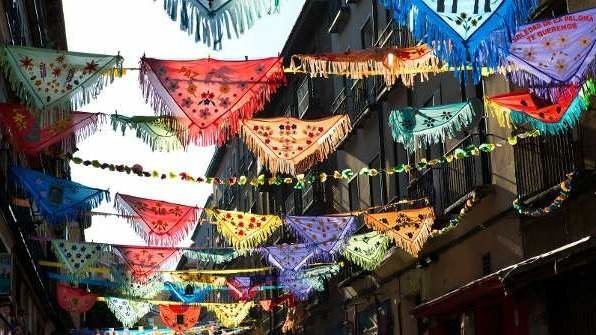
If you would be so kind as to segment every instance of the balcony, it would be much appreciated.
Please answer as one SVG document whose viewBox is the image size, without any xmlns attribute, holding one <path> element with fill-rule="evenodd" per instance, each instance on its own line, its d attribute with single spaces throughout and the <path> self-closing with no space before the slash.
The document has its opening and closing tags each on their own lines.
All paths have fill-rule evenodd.
<svg viewBox="0 0 596 335">
<path fill-rule="evenodd" d="M 486 153 L 481 152 L 477 155 L 470 155 L 464 158 L 455 160 L 448 164 L 433 167 L 423 172 L 421 176 L 412 181 L 408 187 L 408 195 L 410 199 L 415 199 L 427 197 L 433 205 L 437 216 L 441 216 L 450 212 L 453 208 L 458 206 L 463 198 L 470 193 L 480 187 L 491 183 L 490 156 Z M 456 149 L 463 149 L 471 145 L 479 145 L 484 142 L 484 135 L 478 134 L 472 134 L 465 138 L 445 154 L 453 154 Z"/>
<path fill-rule="evenodd" d="M 583 169 L 583 159 L 580 136 L 572 132 L 569 132 L 555 136 L 544 136 L 521 139 L 514 147 L 515 169 L 518 196 L 522 199 L 528 199 L 537 196 L 553 187 L 565 179 L 566 174 Z"/>
</svg>

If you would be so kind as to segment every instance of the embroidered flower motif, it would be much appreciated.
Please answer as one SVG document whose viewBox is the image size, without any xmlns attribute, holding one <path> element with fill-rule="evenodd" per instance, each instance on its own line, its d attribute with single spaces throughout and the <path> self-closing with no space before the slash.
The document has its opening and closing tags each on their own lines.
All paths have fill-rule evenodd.
<svg viewBox="0 0 596 335">
<path fill-rule="evenodd" d="M 260 65 L 256 67 L 255 71 L 256 73 L 260 73 L 264 71 L 264 66 L 262 65 Z"/>
<path fill-rule="evenodd" d="M 224 83 L 225 84 L 221 84 L 219 88 L 220 93 L 225 94 L 226 94 L 230 91 L 230 87 L 229 85 Z"/>
<path fill-rule="evenodd" d="M 536 54 L 533 48 L 534 47 L 530 47 L 526 49 L 525 49 L 523 54 L 527 60 L 534 60 L 536 56 Z"/>
<path fill-rule="evenodd" d="M 199 110 L 199 115 L 200 117 L 205 119 L 209 117 L 211 114 L 209 108 L 206 107 Z"/>
<path fill-rule="evenodd" d="M 97 71 L 98 63 L 95 62 L 95 60 L 90 61 L 92 62 L 87 62 L 85 67 L 84 68 L 84 72 L 91 73 Z"/>
<path fill-rule="evenodd" d="M 544 40 L 543 43 L 544 48 L 548 49 L 548 50 L 552 49 L 553 46 L 553 42 L 549 39 L 548 38 Z"/>
<path fill-rule="evenodd" d="M 579 43 L 581 47 L 587 47 L 591 44 L 591 40 L 590 39 L 586 37 L 582 37 L 581 39 L 580 37 Z"/>
<path fill-rule="evenodd" d="M 60 76 L 62 71 L 61 68 L 60 68 L 57 67 L 52 69 L 52 74 L 54 77 L 58 77 Z"/>
<path fill-rule="evenodd" d="M 196 92 L 197 88 L 196 84 L 190 83 L 189 84 L 187 87 L 187 93 L 194 96 Z"/>
<path fill-rule="evenodd" d="M 561 46 L 565 46 L 567 44 L 568 40 L 566 36 L 560 36 L 558 40 L 561 45 Z"/>
<path fill-rule="evenodd" d="M 214 93 L 213 93 L 209 91 L 204 91 L 206 92 L 201 93 L 201 101 L 198 103 L 201 104 L 207 105 L 211 104 L 215 105 L 216 104 L 212 101 L 215 97 Z"/>
<path fill-rule="evenodd" d="M 185 97 L 182 101 L 182 106 L 188 108 L 192 106 L 193 102 L 191 98 L 187 97 Z"/>
<path fill-rule="evenodd" d="M 423 125 L 430 128 L 430 127 L 434 127 L 434 120 L 429 118 L 428 118 L 423 121 Z"/>
<path fill-rule="evenodd" d="M 452 113 L 448 111 L 443 111 L 441 115 L 442 119 L 444 120 L 448 120 L 452 117 Z"/>
<path fill-rule="evenodd" d="M 179 85 L 177 81 L 168 81 L 167 86 L 168 84 L 168 90 L 171 91 L 176 91 L 179 87 Z"/>
<path fill-rule="evenodd" d="M 226 108 L 230 107 L 231 103 L 229 97 L 220 97 L 219 100 L 219 105 L 224 108 Z"/>
<path fill-rule="evenodd" d="M 31 70 L 33 66 L 33 60 L 29 57 L 26 56 L 20 60 L 21 66 L 27 70 Z"/>
<path fill-rule="evenodd" d="M 558 60 L 557 60 L 555 64 L 555 68 L 560 72 L 562 72 L 566 70 L 567 66 L 565 61 L 560 59 Z"/>
</svg>

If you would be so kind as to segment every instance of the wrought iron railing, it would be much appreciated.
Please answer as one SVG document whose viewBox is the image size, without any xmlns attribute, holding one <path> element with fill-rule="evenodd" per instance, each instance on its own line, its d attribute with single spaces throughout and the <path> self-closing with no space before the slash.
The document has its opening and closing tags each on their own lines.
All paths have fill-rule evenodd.
<svg viewBox="0 0 596 335">
<path fill-rule="evenodd" d="M 331 105 L 331 110 L 333 115 L 339 115 L 348 114 L 348 98 L 346 94 L 346 90 L 344 87 L 337 95 Z"/>
<path fill-rule="evenodd" d="M 555 136 L 543 136 L 521 139 L 518 142 L 514 147 L 515 169 L 516 180 L 518 196 L 523 199 L 531 198 L 549 189 L 564 180 L 566 175 L 574 171 L 583 169 L 583 154 L 581 148 L 581 143 L 579 135 L 574 136 L 573 132 L 568 132 Z"/>
</svg>

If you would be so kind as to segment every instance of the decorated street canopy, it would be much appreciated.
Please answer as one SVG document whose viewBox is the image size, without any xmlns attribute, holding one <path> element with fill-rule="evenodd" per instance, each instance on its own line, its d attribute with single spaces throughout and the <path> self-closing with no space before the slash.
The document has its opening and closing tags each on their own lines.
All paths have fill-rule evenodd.
<svg viewBox="0 0 596 335">
<path fill-rule="evenodd" d="M 181 30 L 187 31 L 189 35 L 193 35 L 196 42 L 202 41 L 205 44 L 212 46 L 216 49 L 221 49 L 222 39 L 226 37 L 229 39 L 238 36 L 252 27 L 256 20 L 263 16 L 277 11 L 281 0 L 164 0 L 164 8 L 172 20 L 179 20 Z"/>
<path fill-rule="evenodd" d="M 254 302 L 250 301 L 248 302 L 241 302 L 233 304 L 211 304 L 206 306 L 208 310 L 214 313 L 219 321 L 224 327 L 229 328 L 236 327 L 240 325 L 244 319 L 249 315 L 250 309 L 254 306 Z"/>
<path fill-rule="evenodd" d="M 78 183 L 50 176 L 34 170 L 18 167 L 12 167 L 11 172 L 16 177 L 18 183 L 27 193 L 30 198 L 32 198 L 37 208 L 46 219 L 51 223 L 59 223 L 66 220 L 76 220 L 84 213 L 96 208 L 105 199 L 109 199 L 109 191 L 88 187 Z"/>
<path fill-rule="evenodd" d="M 80 288 L 71 287 L 67 285 L 59 282 L 56 286 L 56 295 L 58 303 L 61 308 L 71 313 L 85 313 L 89 311 L 94 305 L 97 299 L 96 295 L 84 289 Z"/>
<path fill-rule="evenodd" d="M 51 242 L 52 248 L 59 262 L 63 264 L 68 272 L 77 276 L 84 276 L 89 268 L 94 266 L 97 261 L 101 259 L 105 252 L 106 247 L 100 244 L 92 244 L 61 240 L 52 240 Z"/>
<path fill-rule="evenodd" d="M 346 241 L 353 233 L 357 228 L 355 217 L 349 216 L 286 216 L 284 221 L 287 225 L 297 236 L 302 242 L 312 244 L 318 252 L 318 257 L 327 258 L 335 256 L 342 251 Z"/>
<path fill-rule="evenodd" d="M 389 122 L 394 140 L 403 144 L 408 151 L 413 151 L 417 148 L 424 148 L 436 143 L 442 143 L 448 138 L 452 138 L 459 132 L 469 127 L 474 119 L 475 113 L 473 106 L 470 102 L 463 102 L 459 103 L 430 107 L 419 108 L 409 107 L 404 107 L 394 111 L 390 115 Z"/>
<path fill-rule="evenodd" d="M 185 250 L 183 255 L 190 260 L 194 260 L 200 263 L 208 263 L 219 264 L 226 263 L 236 258 L 241 254 L 235 250 L 215 249 L 210 250 Z"/>
<path fill-rule="evenodd" d="M 596 50 L 596 8 L 586 10 L 548 20 L 534 22 L 520 27 L 511 45 L 506 65 L 513 67 L 512 78 L 518 85 L 531 86 L 534 93 L 556 102 L 558 95 L 557 87 L 569 84 L 581 85 L 587 78 L 594 75 Z"/>
<path fill-rule="evenodd" d="M 119 321 L 123 324 L 124 327 L 129 328 L 131 327 L 150 311 L 151 307 L 150 303 L 142 301 L 137 301 L 129 300 L 113 297 L 106 298 L 106 303 L 108 307 Z"/>
<path fill-rule="evenodd" d="M 488 1 L 460 0 L 447 0 L 443 1 L 427 0 L 383 0 L 386 7 L 392 10 L 394 17 L 399 24 L 409 26 L 416 40 L 426 43 L 432 47 L 436 55 L 451 66 L 458 68 L 471 65 L 474 79 L 479 81 L 482 67 L 496 68 L 500 65 L 499 48 L 507 47 L 518 26 L 526 21 L 537 1 L 533 0 L 492 0 Z"/>
<path fill-rule="evenodd" d="M 184 131 L 178 132 L 174 131 L 171 126 L 176 122 L 167 117 L 151 116 L 137 116 L 129 117 L 118 115 L 111 115 L 111 122 L 114 130 L 120 129 L 124 135 L 128 127 L 136 131 L 136 137 L 140 139 L 145 143 L 148 144 L 153 151 L 174 151 L 184 149 L 186 143 L 184 133 Z"/>
<path fill-rule="evenodd" d="M 385 257 L 389 247 L 390 239 L 387 235 L 375 231 L 352 236 L 348 241 L 343 252 L 344 257 L 351 262 L 361 267 L 366 270 L 371 271 L 378 267 Z"/>
<path fill-rule="evenodd" d="M 119 212 L 127 217 L 136 233 L 140 236 L 150 245 L 174 246 L 188 237 L 194 230 L 198 221 L 198 209 L 194 207 L 171 203 L 165 201 L 142 198 L 129 195 L 120 194 L 116 194 L 115 201 L 115 205 Z"/>
<path fill-rule="evenodd" d="M 232 278 L 228 278 L 226 281 L 230 294 L 237 300 L 242 301 L 246 301 L 254 299 L 254 298 L 259 291 L 261 285 L 254 283 L 251 277 L 241 276 L 237 276 Z"/>
<path fill-rule="evenodd" d="M 308 299 L 310 295 L 315 292 L 320 292 L 325 290 L 325 280 L 338 274 L 341 268 L 338 264 L 332 264 L 295 271 L 290 271 L 282 272 L 279 277 L 280 283 L 298 300 L 302 301 Z"/>
<path fill-rule="evenodd" d="M 163 116 L 174 117 L 176 131 L 188 131 L 189 141 L 199 145 L 221 145 L 230 137 L 237 134 L 240 120 L 248 119 L 261 110 L 281 85 L 286 84 L 280 57 L 242 61 L 223 61 L 209 58 L 205 59 L 182 61 L 143 58 L 141 62 L 141 73 L 140 78 L 145 96 L 157 113 Z"/>
<path fill-rule="evenodd" d="M 243 250 L 255 247 L 265 242 L 270 237 L 272 233 L 282 225 L 281 219 L 275 215 L 262 215 L 240 212 L 215 209 L 204 209 L 209 217 L 217 226 L 219 232 L 238 250 Z"/>
<path fill-rule="evenodd" d="M 181 253 L 176 249 L 169 248 L 149 247 L 118 246 L 114 248 L 118 250 L 124 261 L 133 280 L 141 283 L 145 283 L 156 273 L 163 269 L 169 269 L 176 266 L 179 261 Z"/>
<path fill-rule="evenodd" d="M 315 256 L 315 252 L 311 244 L 301 243 L 303 244 L 286 244 L 264 247 L 262 249 L 263 255 L 271 265 L 275 266 L 282 272 L 293 271 L 297 271 L 313 261 Z"/>
<path fill-rule="evenodd" d="M 111 83 L 115 76 L 116 70 L 121 64 L 122 60 L 121 56 L 114 56 L 63 51 L 16 46 L 3 46 L 0 55 L 0 63 L 13 89 L 17 94 L 22 102 L 36 111 L 43 112 L 39 114 L 42 125 L 50 124 L 63 117 L 65 113 L 75 110 L 91 101 L 99 94 L 106 84 Z"/>
<path fill-rule="evenodd" d="M 169 328 L 173 330 L 178 334 L 178 333 L 182 334 L 194 326 L 198 322 L 201 310 L 199 306 L 169 305 L 160 305 L 159 308 L 160 317 L 163 323 Z"/>
<path fill-rule="evenodd" d="M 375 213 L 368 213 L 364 215 L 365 222 L 369 227 L 386 235 L 392 239 L 397 246 L 413 256 L 417 256 L 426 241 L 429 237 L 431 232 L 431 227 L 434 222 L 435 216 L 432 206 L 415 209 L 406 209 L 398 211 Z"/>
<path fill-rule="evenodd" d="M 256 119 L 246 120 L 242 122 L 241 137 L 247 146 L 257 158 L 264 165 L 273 173 L 286 173 L 295 175 L 306 171 L 316 164 L 326 159 L 328 155 L 334 152 L 339 144 L 347 137 L 351 129 L 350 118 L 346 115 L 338 115 L 314 120 L 303 120 L 287 117 L 283 117 L 264 119 Z"/>
<path fill-rule="evenodd" d="M 43 127 L 36 116 L 23 105 L 13 104 L 0 104 L 0 122 L 3 128 L 0 131 L 7 134 L 17 150 L 28 155 L 34 155 L 57 143 L 63 143 L 63 150 L 72 150 L 72 141 L 73 135 L 77 142 L 81 141 L 91 135 L 96 131 L 100 115 L 96 114 L 79 112 L 72 112 L 63 119 L 57 120 L 53 123 L 45 127 Z"/>
<path fill-rule="evenodd" d="M 546 134 L 555 134 L 566 131 L 575 125 L 579 120 L 582 114 L 589 106 L 589 98 L 596 94 L 596 86 L 592 80 L 588 80 L 585 84 L 581 86 L 574 84 L 565 85 L 559 94 L 557 102 L 551 103 L 536 95 L 527 90 L 521 90 L 485 98 L 485 103 L 486 109 L 496 117 L 500 125 L 511 127 L 512 125 L 519 126 L 526 124 Z"/>
<path fill-rule="evenodd" d="M 304 71 L 312 77 L 327 77 L 331 75 L 343 75 L 352 79 L 360 79 L 370 76 L 384 76 L 385 84 L 392 87 L 400 77 L 404 85 L 412 86 L 417 75 L 421 75 L 424 79 L 429 72 L 439 72 L 438 62 L 431 49 L 426 44 L 408 48 L 393 47 L 352 50 L 341 53 L 336 53 L 292 55 L 289 72 L 299 72 Z"/>
</svg>

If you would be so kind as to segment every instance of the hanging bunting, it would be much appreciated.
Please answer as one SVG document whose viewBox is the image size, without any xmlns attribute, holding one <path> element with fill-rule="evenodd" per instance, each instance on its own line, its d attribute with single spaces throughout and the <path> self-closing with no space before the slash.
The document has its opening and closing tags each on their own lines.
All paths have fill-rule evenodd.
<svg viewBox="0 0 596 335">
<path fill-rule="evenodd" d="M 235 250 L 218 250 L 214 249 L 209 251 L 197 250 L 184 250 L 184 256 L 191 260 L 194 260 L 203 263 L 221 264 L 229 262 L 240 256 L 239 252 Z"/>
<path fill-rule="evenodd" d="M 388 236 L 378 232 L 375 231 L 367 233 L 352 236 L 348 241 L 343 254 L 346 259 L 355 264 L 368 271 L 374 271 L 384 259 L 389 248 L 390 240 Z"/>
<path fill-rule="evenodd" d="M 63 264 L 69 273 L 77 277 L 85 276 L 88 269 L 94 266 L 95 263 L 104 255 L 106 251 L 103 245 L 98 244 L 92 245 L 85 243 L 80 243 L 63 240 L 52 240 L 51 243 L 52 248 L 59 262 Z"/>
<path fill-rule="evenodd" d="M 214 49 L 221 49 L 221 44 L 224 37 L 228 39 L 237 38 L 246 31 L 250 29 L 258 19 L 264 16 L 278 11 L 281 0 L 168 0 L 164 0 L 164 8 L 172 20 L 180 20 L 180 30 L 186 31 L 189 35 L 193 35 L 196 42 L 200 41 L 209 46 L 213 45 Z"/>
<path fill-rule="evenodd" d="M 301 244 L 283 244 L 274 246 L 264 247 L 262 249 L 263 255 L 271 265 L 277 267 L 281 272 L 290 271 L 297 271 L 314 260 L 315 252 L 312 245 L 303 243 Z"/>
<path fill-rule="evenodd" d="M 10 139 L 16 149 L 28 155 L 35 155 L 53 145 L 61 142 L 63 151 L 70 150 L 74 147 L 73 142 L 73 136 L 76 143 L 80 142 L 95 132 L 101 115 L 81 112 L 73 112 L 64 119 L 58 120 L 52 124 L 43 128 L 38 120 L 25 106 L 16 104 L 0 104 L 0 122 L 2 123 L 5 133 L 10 136 Z"/>
<path fill-rule="evenodd" d="M 286 216 L 284 220 L 286 224 L 297 236 L 302 241 L 306 243 L 310 243 L 316 248 L 318 256 L 324 259 L 338 255 L 344 249 L 346 240 L 347 241 L 357 228 L 355 217 L 347 216 Z"/>
<path fill-rule="evenodd" d="M 226 283 L 233 298 L 239 301 L 246 301 L 254 299 L 254 298 L 259 291 L 261 286 L 254 283 L 253 279 L 250 277 L 235 277 L 226 279 Z"/>
<path fill-rule="evenodd" d="M 96 295 L 85 290 L 81 288 L 75 288 L 68 285 L 59 282 L 56 286 L 56 294 L 58 303 L 61 308 L 71 313 L 75 313 L 80 314 L 88 312 L 94 305 L 97 299 Z"/>
<path fill-rule="evenodd" d="M 137 234 L 150 245 L 171 246 L 175 246 L 188 237 L 194 230 L 198 222 L 198 208 L 194 207 L 171 203 L 163 201 L 136 197 L 123 194 L 116 194 L 115 201 L 115 206 L 119 213 L 126 216 L 129 222 Z"/>
<path fill-rule="evenodd" d="M 532 23 L 519 27 L 510 47 L 506 65 L 514 70 L 510 75 L 514 82 L 522 86 L 532 86 L 532 92 L 550 100 L 554 102 L 558 100 L 559 87 L 571 84 L 580 85 L 588 78 L 595 75 L 596 37 L 596 8 L 586 10 L 548 20 L 544 20 Z"/>
<path fill-rule="evenodd" d="M 121 66 L 122 58 L 118 56 L 91 54 L 5 45 L 0 52 L 0 63 L 13 89 L 23 103 L 37 111 L 44 111 L 39 115 L 42 127 L 64 118 L 67 113 L 77 109 L 95 99 L 105 85 L 112 82 L 116 73 L 115 69 Z"/>
<path fill-rule="evenodd" d="M 422 108 L 406 107 L 393 111 L 390 115 L 389 122 L 394 140 L 403 144 L 406 149 L 411 152 L 418 148 L 424 148 L 435 143 L 442 143 L 448 138 L 453 138 L 458 133 L 470 126 L 474 118 L 475 112 L 471 102 L 463 102 L 452 104 Z"/>
<path fill-rule="evenodd" d="M 211 284 L 191 283 L 179 283 L 165 282 L 165 288 L 169 290 L 174 299 L 186 304 L 200 303 L 205 301 L 205 298 L 208 292 L 212 290 L 216 286 L 211 286 Z"/>
<path fill-rule="evenodd" d="M 345 115 L 338 115 L 309 121 L 288 117 L 282 117 L 266 119 L 253 119 L 243 121 L 240 136 L 247 146 L 259 160 L 263 164 L 273 173 L 287 173 L 293 175 L 304 172 L 316 164 L 325 160 L 350 133 L 351 127 L 349 116 Z"/>
<path fill-rule="evenodd" d="M 279 87 L 286 83 L 280 57 L 246 61 L 223 61 L 212 59 L 185 61 L 162 60 L 147 58 L 142 59 L 140 80 L 146 98 L 158 114 L 176 118 L 175 131 L 188 131 L 189 141 L 201 146 L 220 145 L 238 132 L 239 121 L 252 118 L 253 114 L 261 111 Z"/>
<path fill-rule="evenodd" d="M 275 299 L 263 299 L 259 300 L 259 303 L 263 310 L 267 312 L 270 312 L 276 308 L 276 307 L 285 305 L 289 307 L 292 307 L 296 305 L 295 299 L 293 295 L 289 294 L 285 294 Z"/>
<path fill-rule="evenodd" d="M 136 137 L 140 139 L 145 143 L 149 145 L 152 151 L 164 151 L 168 152 L 173 151 L 183 150 L 186 144 L 184 132 L 180 133 L 174 131 L 171 127 L 174 121 L 165 117 L 151 116 L 138 116 L 128 117 L 115 114 L 117 115 L 111 115 L 111 123 L 115 132 L 119 127 L 123 135 L 128 127 L 136 131 Z"/>
<path fill-rule="evenodd" d="M 170 305 L 160 305 L 159 307 L 160 317 L 163 323 L 177 334 L 182 334 L 191 329 L 199 321 L 200 311 L 201 311 L 199 306 L 188 306 L 180 305 L 182 306 Z"/>
<path fill-rule="evenodd" d="M 495 0 L 482 2 L 471 0 L 450 0 L 446 1 L 424 0 L 384 0 L 385 7 L 393 10 L 394 17 L 398 24 L 409 26 L 415 40 L 424 42 L 433 47 L 434 51 L 438 58 L 446 62 L 451 66 L 461 69 L 470 65 L 472 69 L 472 74 L 475 81 L 480 79 L 482 68 L 496 69 L 500 64 L 500 48 L 507 48 L 517 27 L 526 20 L 537 3 L 535 0 Z M 466 79 L 466 71 L 461 71 Z"/>
<path fill-rule="evenodd" d="M 168 248 L 146 247 L 129 247 L 119 246 L 113 248 L 118 251 L 126 263 L 129 272 L 134 280 L 141 283 L 145 283 L 157 272 L 163 269 L 169 269 L 174 267 L 178 264 L 181 254 L 177 249 Z"/>
<path fill-rule="evenodd" d="M 231 243 L 233 247 L 239 250 L 244 250 L 252 248 L 265 242 L 272 234 L 272 233 L 282 225 L 282 221 L 278 216 L 272 215 L 261 215 L 232 211 L 227 211 L 216 209 L 205 209 L 208 217 L 216 223 L 219 232 Z"/>
<path fill-rule="evenodd" d="M 250 309 L 254 306 L 254 302 L 249 301 L 247 302 L 242 302 L 231 304 L 211 304 L 206 306 L 209 311 L 213 312 L 218 320 L 223 326 L 227 328 L 238 327 L 242 322 L 248 315 L 250 311 Z"/>
<path fill-rule="evenodd" d="M 371 228 L 385 234 L 393 240 L 397 246 L 413 256 L 416 257 L 429 237 L 431 232 L 431 227 L 434 222 L 435 217 L 434 212 L 432 207 L 425 207 L 417 209 L 407 209 L 393 212 L 377 213 L 367 213 L 364 215 L 365 223 Z"/>
<path fill-rule="evenodd" d="M 198 272 L 174 272 L 168 274 L 171 278 L 172 281 L 176 283 L 181 282 L 186 283 L 190 283 L 198 287 L 209 286 L 225 286 L 225 277 L 216 276 L 211 274 L 207 274 Z"/>
<path fill-rule="evenodd" d="M 288 72 L 305 72 L 312 77 L 322 77 L 326 78 L 330 75 L 342 75 L 352 79 L 360 79 L 371 76 L 383 76 L 386 86 L 393 86 L 399 77 L 405 86 L 412 86 L 417 75 L 421 75 L 422 79 L 426 79 L 428 72 L 438 73 L 440 69 L 437 59 L 434 55 L 432 49 L 426 45 L 420 45 L 415 47 L 405 48 L 392 47 L 386 48 L 376 48 L 356 50 L 352 50 L 340 53 L 293 55 Z"/>
<path fill-rule="evenodd" d="M 551 103 L 545 101 L 541 98 L 533 94 L 528 90 L 523 90 L 494 96 L 485 98 L 485 104 L 486 108 L 498 121 L 501 126 L 519 126 L 527 124 L 545 134 L 552 135 L 564 132 L 576 125 L 584 111 L 589 107 L 590 101 L 590 97 L 596 94 L 596 86 L 592 80 L 589 80 L 581 86 L 571 85 L 566 86 L 561 92 L 558 97 L 557 102 Z"/>
<path fill-rule="evenodd" d="M 572 191 L 573 184 L 575 173 L 567 174 L 567 179 L 559 184 L 558 189 L 559 193 L 557 197 L 548 205 L 542 208 L 536 209 L 527 208 L 523 203 L 520 198 L 516 198 L 513 203 L 513 208 L 521 215 L 533 217 L 541 217 L 549 215 L 557 210 L 561 208 L 564 203 L 569 197 Z"/>
<path fill-rule="evenodd" d="M 285 271 L 280 273 L 279 280 L 283 287 L 287 289 L 297 300 L 302 301 L 306 300 L 315 292 L 321 292 L 325 290 L 325 281 L 338 273 L 341 267 L 336 264 L 309 269 L 296 271 Z"/>
<path fill-rule="evenodd" d="M 135 323 L 149 312 L 151 308 L 151 304 L 147 302 L 129 300 L 112 297 L 106 297 L 105 300 L 108 307 L 119 321 L 122 323 L 125 328 L 129 328 L 133 327 Z"/>
<path fill-rule="evenodd" d="M 135 298 L 153 298 L 155 297 L 164 290 L 164 281 L 161 274 L 155 274 L 147 278 L 146 282 L 136 282 L 133 277 L 128 274 L 119 273 L 123 271 L 112 271 L 112 274 L 118 273 L 118 280 L 121 284 L 119 288 L 120 293 L 124 296 Z"/>
<path fill-rule="evenodd" d="M 27 193 L 33 200 L 37 208 L 46 219 L 51 223 L 59 223 L 64 220 L 77 220 L 84 212 L 88 212 L 97 207 L 105 199 L 109 201 L 109 191 L 88 187 L 81 184 L 47 175 L 37 171 L 18 167 L 12 167 L 11 172 L 18 180 L 18 182 Z"/>
</svg>

